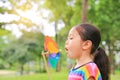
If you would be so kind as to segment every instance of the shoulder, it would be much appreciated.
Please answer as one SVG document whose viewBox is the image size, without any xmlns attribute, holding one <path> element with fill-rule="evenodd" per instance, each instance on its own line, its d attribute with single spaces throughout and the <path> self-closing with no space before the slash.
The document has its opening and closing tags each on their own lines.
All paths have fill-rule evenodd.
<svg viewBox="0 0 120 80">
<path fill-rule="evenodd" d="M 97 66 L 94 62 L 89 62 L 91 63 L 88 63 L 76 69 L 74 69 L 70 70 L 69 77 L 70 80 L 71 78 L 75 80 L 78 79 L 79 77 L 79 80 L 85 80 L 83 79 L 88 80 L 95 80 L 93 79 L 97 80 L 101 80 L 101 77 L 100 72 Z M 75 79 L 75 78 L 76 78 L 77 79 Z"/>
<path fill-rule="evenodd" d="M 86 76 L 88 80 L 95 80 L 93 79 L 97 80 L 100 79 L 101 80 L 101 75 L 99 69 L 95 63 L 93 61 L 92 63 L 86 64 L 84 68 L 85 68 L 86 72 Z"/>
<path fill-rule="evenodd" d="M 95 71 L 95 72 L 100 70 L 98 69 L 97 65 L 93 62 L 87 64 L 82 68 L 91 73 Z"/>
</svg>

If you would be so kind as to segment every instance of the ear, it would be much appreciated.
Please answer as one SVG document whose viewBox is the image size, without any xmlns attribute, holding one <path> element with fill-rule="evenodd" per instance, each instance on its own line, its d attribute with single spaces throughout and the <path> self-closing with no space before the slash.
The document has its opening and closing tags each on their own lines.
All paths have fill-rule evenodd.
<svg viewBox="0 0 120 80">
<path fill-rule="evenodd" d="M 88 49 L 92 47 L 92 43 L 91 40 L 87 40 L 83 42 L 83 49 Z"/>
</svg>

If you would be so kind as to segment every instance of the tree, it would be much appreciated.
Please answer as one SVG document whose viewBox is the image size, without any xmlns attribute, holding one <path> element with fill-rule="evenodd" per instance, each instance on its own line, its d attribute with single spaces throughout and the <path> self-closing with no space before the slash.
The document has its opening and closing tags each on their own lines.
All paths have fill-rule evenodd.
<svg viewBox="0 0 120 80">
<path fill-rule="evenodd" d="M 20 73 L 23 74 L 24 68 L 24 66 L 23 68 L 24 64 L 34 59 L 34 55 L 29 53 L 27 50 L 28 49 L 28 45 L 27 47 L 24 43 L 20 44 L 22 43 L 19 43 L 19 40 L 18 42 L 14 42 L 10 44 L 8 44 L 10 45 L 4 48 L 6 49 L 3 50 L 1 55 L 2 59 L 8 63 L 9 63 L 10 67 L 11 66 L 15 63 L 19 63 L 20 65 Z"/>
<path fill-rule="evenodd" d="M 100 29 L 102 34 L 102 41 L 105 41 L 106 44 L 104 45 L 108 47 L 110 61 L 111 65 L 112 71 L 114 74 L 115 64 L 115 56 L 114 58 L 115 54 L 114 51 L 116 50 L 116 46 L 115 48 L 116 44 L 115 46 L 116 41 L 120 40 L 120 38 L 118 37 L 120 33 L 120 31 L 118 31 L 120 23 L 119 24 L 120 20 L 120 16 L 115 14 L 119 14 L 120 13 L 119 9 L 120 5 L 118 4 L 120 4 L 119 0 L 113 1 L 115 0 L 109 0 L 109 1 L 107 0 L 103 1 L 101 0 L 97 1 L 91 0 L 90 2 L 90 6 L 89 6 L 90 8 L 88 13 L 89 21 L 90 22 L 91 22 L 97 25 L 97 27 L 98 25 Z"/>
<path fill-rule="evenodd" d="M 86 23 L 87 22 L 91 23 L 99 27 L 101 31 L 102 35 L 102 43 L 104 40 L 105 44 L 104 47 L 106 47 L 107 46 L 111 64 L 112 64 L 112 67 L 114 70 L 114 66 L 113 64 L 115 63 L 114 60 L 115 59 L 114 56 L 115 55 L 114 53 L 116 49 L 116 46 L 119 46 L 114 43 L 117 43 L 115 42 L 120 40 L 119 35 L 120 33 L 119 28 L 120 22 L 119 24 L 120 20 L 120 15 L 116 15 L 120 13 L 119 7 L 120 7 L 120 5 L 118 4 L 120 4 L 119 0 L 113 1 L 115 0 L 103 0 L 105 1 L 101 0 L 82 0 L 88 2 L 87 17 Z M 52 21 L 56 21 L 61 20 L 64 22 L 65 26 L 59 33 L 58 35 L 61 39 L 62 36 L 62 40 L 58 41 L 58 42 L 63 44 L 63 43 L 65 40 L 67 36 L 67 34 L 69 30 L 72 26 L 82 22 L 82 2 L 80 0 L 76 0 L 72 1 L 73 0 L 68 0 L 62 2 L 61 0 L 61 2 L 53 0 L 51 1 L 49 1 L 45 0 L 50 3 L 46 5 L 49 5 L 48 8 L 52 12 L 53 16 L 55 19 Z M 72 5 L 67 5 L 69 4 L 66 4 L 70 2 L 74 4 Z M 62 6 L 57 4 L 58 3 L 62 4 Z M 59 17 L 54 15 L 56 15 L 59 14 Z M 57 7 L 60 6 L 59 8 Z M 64 4 L 62 3 L 64 2 Z M 52 4 L 53 3 L 55 4 Z M 62 11 L 63 10 L 65 11 Z"/>
<path fill-rule="evenodd" d="M 41 20 L 40 16 L 41 17 L 42 17 L 41 12 L 41 10 L 40 10 L 42 5 L 39 3 L 43 1 L 39 0 L 31 0 L 33 1 L 27 0 L 23 1 L 19 0 L 21 1 L 17 0 L 3 0 L 1 1 L 0 2 L 3 4 L 9 4 L 7 8 L 6 6 L 5 9 L 3 5 L 1 8 L 1 12 L 4 14 L 7 13 L 9 15 L 13 15 L 18 17 L 18 18 L 17 20 L 13 20 L 8 22 L 4 22 L 4 21 L 1 23 L 5 23 L 1 25 L 11 24 L 15 24 L 19 27 L 21 24 L 26 27 L 28 28 L 35 27 L 36 27 L 38 31 L 39 28 L 39 32 L 42 28 L 42 22 L 40 23 L 38 23 L 38 18 L 40 22 Z M 2 26 L 3 29 L 5 26 Z"/>
<path fill-rule="evenodd" d="M 42 59 L 41 59 L 41 53 L 43 49 L 43 38 L 44 38 L 43 34 L 39 32 L 42 32 L 42 22 L 40 22 L 41 21 L 41 18 L 40 18 L 40 20 L 38 21 L 38 17 L 42 17 L 41 9 L 42 5 L 41 2 L 43 2 L 43 0 L 32 0 L 31 2 L 30 0 L 21 1 L 21 0 L 7 0 L 7 1 L 5 0 L 0 1 L 0 2 L 2 2 L 3 4 L 8 3 L 10 4 L 9 7 L 6 7 L 4 8 L 2 7 L 0 8 L 0 11 L 3 15 L 5 12 L 9 14 L 15 15 L 19 17 L 19 20 L 15 21 L 8 22 L 6 23 L 6 22 L 0 23 L 0 28 L 5 29 L 5 26 L 7 24 L 7 25 L 10 25 L 10 24 L 16 24 L 16 27 L 18 27 L 19 29 L 23 33 L 23 36 L 21 36 L 21 38 L 17 40 L 16 38 L 15 42 L 17 43 L 13 44 L 14 43 L 14 40 L 13 43 L 11 42 L 9 43 L 9 45 L 12 45 L 15 46 L 20 44 L 22 47 L 19 46 L 19 47 L 14 47 L 14 50 L 15 50 L 14 54 L 15 53 L 15 55 L 17 54 L 16 51 L 17 51 L 17 49 L 19 49 L 18 51 L 24 54 L 21 54 L 21 57 L 18 56 L 18 57 L 16 57 L 16 61 L 19 62 L 20 64 L 22 64 L 21 69 L 22 69 L 22 67 L 26 62 L 28 62 L 28 60 L 30 60 L 30 58 L 29 59 L 25 57 L 25 55 L 34 54 L 35 58 L 37 56 L 37 58 L 39 58 L 39 60 L 41 60 L 42 61 Z M 29 32 L 22 31 L 23 29 L 21 29 L 21 25 L 22 25 L 22 27 L 24 26 L 25 27 L 27 28 L 25 30 L 28 30 L 28 28 L 32 30 Z M 5 52 L 7 53 L 8 52 L 11 50 L 11 47 L 8 48 L 9 50 L 6 50 L 2 52 L 4 53 L 5 56 Z M 26 13 L 29 12 L 29 14 L 24 16 L 24 13 Z M 24 61 L 25 63 L 22 62 L 23 59 L 23 57 L 25 61 Z M 25 46 L 25 48 L 24 49 L 22 49 L 23 46 Z M 34 12 L 34 14 L 31 15 L 32 12 Z M 2 34 L 0 34 L 0 35 L 3 35 L 3 33 L 1 32 L 0 33 L 2 33 Z M 29 18 L 28 15 L 31 15 Z M 12 54 L 13 52 L 9 53 Z M 3 11 L 3 10 L 6 10 L 6 11 Z M 29 11 L 31 11 L 31 13 Z M 33 31 L 32 33 L 31 31 Z M 21 44 L 22 42 L 23 44 Z M 12 62 L 14 62 L 14 60 Z M 35 13 L 35 16 L 34 16 Z M 6 60 L 9 61 L 9 60 Z M 20 59 L 18 60 L 18 59 Z M 22 13 L 23 13 L 23 14 Z M 37 21 L 37 22 L 36 22 Z M 4 26 L 3 25 L 4 25 Z M 3 31 L 3 30 L 2 30 Z M 5 32 L 5 31 L 4 31 Z M 5 47 L 6 48 L 6 47 Z M 9 48 L 10 48 L 10 49 Z M 9 56 L 8 56 L 9 57 Z M 10 63 L 11 63 L 11 62 Z M 40 66 L 41 66 L 41 65 Z"/>
<path fill-rule="evenodd" d="M 26 43 L 26 44 L 28 47 L 28 51 L 36 56 L 39 60 L 39 66 L 40 66 L 39 71 L 42 72 L 42 68 L 41 70 L 42 65 L 40 63 L 43 62 L 41 53 L 44 49 L 43 45 L 44 41 L 44 35 L 40 32 L 35 31 L 31 32 L 29 32 L 23 31 L 24 35 L 21 37 L 21 41 L 27 42 Z"/>
<path fill-rule="evenodd" d="M 56 36 L 56 40 L 59 45 L 60 46 L 62 46 L 59 48 L 63 49 L 64 43 L 65 39 L 66 41 L 67 34 L 70 28 L 77 23 L 80 23 L 81 19 L 80 21 L 81 15 L 81 11 L 80 11 L 82 7 L 83 6 L 79 6 L 83 4 L 82 3 L 80 0 L 62 0 L 64 1 L 58 0 L 46 0 L 45 4 L 46 8 L 50 10 L 52 14 L 52 18 L 51 16 L 50 21 L 56 22 L 55 23 L 55 29 L 56 31 L 54 32 L 58 32 L 58 34 Z M 57 27 L 58 23 L 60 20 L 63 21 L 63 22 L 65 25 L 64 29 L 59 32 L 57 30 Z M 79 21 L 78 19 L 79 16 Z M 60 71 L 59 69 L 58 71 Z"/>
<path fill-rule="evenodd" d="M 57 35 L 58 29 L 58 22 L 61 18 L 63 15 L 61 14 L 65 12 L 64 11 L 63 6 L 66 7 L 65 4 L 66 4 L 66 0 L 63 1 L 59 0 L 55 1 L 57 0 L 53 0 L 49 1 L 51 0 L 46 0 L 45 5 L 46 8 L 51 10 L 51 11 L 53 15 L 54 16 L 50 18 L 50 21 L 54 21 L 55 23 L 55 27 L 54 25 L 56 34 L 55 38 L 57 43 L 58 43 L 58 33 Z M 56 71 L 60 71 L 60 60 L 58 63 L 59 66 L 57 66 Z M 59 4 L 60 5 L 57 4 L 58 2 Z"/>
<path fill-rule="evenodd" d="M 4 47 L 4 49 L 3 49 L 1 54 L 0 54 L 2 59 L 7 63 L 4 64 L 9 63 L 10 67 L 11 66 L 16 63 L 18 63 L 20 67 L 20 73 L 23 74 L 24 69 L 24 65 L 29 62 L 31 61 L 35 61 L 37 57 L 38 59 L 39 57 L 39 61 L 41 61 L 41 57 L 42 57 L 41 53 L 43 49 L 43 37 L 44 37 L 42 33 L 38 32 L 29 32 L 23 31 L 24 35 L 20 38 L 8 43 L 8 46 Z"/>
<path fill-rule="evenodd" d="M 0 37 L 10 33 L 10 31 L 4 29 L 3 30 L 2 25 L 6 24 L 4 22 L 0 22 Z M 8 9 L 4 7 L 0 7 L 0 14 L 1 14 L 5 13 Z M 1 0 L 0 2 L 2 2 Z M 4 1 L 3 0 L 3 2 L 4 2 Z"/>
<path fill-rule="evenodd" d="M 82 20 L 81 18 L 83 24 L 84 23 L 86 22 L 87 13 L 87 11 L 88 3 L 87 5 L 88 1 L 89 0 L 83 0 L 82 7 Z"/>
</svg>

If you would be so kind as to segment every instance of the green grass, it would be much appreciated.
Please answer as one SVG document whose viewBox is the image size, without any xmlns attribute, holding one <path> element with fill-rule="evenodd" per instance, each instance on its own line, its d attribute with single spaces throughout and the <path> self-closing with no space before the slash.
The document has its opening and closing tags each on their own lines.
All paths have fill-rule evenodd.
<svg viewBox="0 0 120 80">
<path fill-rule="evenodd" d="M 114 75 L 111 75 L 111 80 L 120 80 L 120 71 L 118 70 L 116 70 Z"/>
<path fill-rule="evenodd" d="M 47 73 L 40 73 L 36 74 L 27 75 L 17 76 L 0 76 L 0 80 L 49 80 L 48 77 Z M 52 80 L 67 80 L 67 75 L 68 77 L 67 71 L 63 71 L 59 72 L 51 71 L 50 75 L 51 75 Z M 120 80 L 120 71 L 117 71 L 115 75 L 111 75 L 111 80 Z"/>
<path fill-rule="evenodd" d="M 49 80 L 48 75 L 47 73 L 35 73 L 37 74 L 25 75 L 17 76 L 13 75 L 9 76 L 11 75 L 3 75 L 5 76 L 1 75 L 0 78 L 0 80 Z M 51 79 L 54 80 L 67 80 L 67 74 L 68 76 L 67 71 L 56 72 L 52 70 L 51 72 L 50 70 Z"/>
<path fill-rule="evenodd" d="M 10 76 L 12 77 L 8 76 L 10 77 L 4 76 L 2 77 L 1 75 L 0 80 L 49 80 L 48 77 L 48 75 L 46 74 L 33 74 L 35 75 L 30 75 L 16 76 Z M 65 74 L 55 73 L 57 74 L 52 74 L 51 78 L 53 79 L 51 80 L 67 80 L 67 75 Z"/>
</svg>

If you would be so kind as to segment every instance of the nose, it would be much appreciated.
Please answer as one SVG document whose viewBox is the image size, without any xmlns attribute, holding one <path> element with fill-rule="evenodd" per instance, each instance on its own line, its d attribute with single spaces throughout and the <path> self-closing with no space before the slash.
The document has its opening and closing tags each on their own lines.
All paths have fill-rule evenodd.
<svg viewBox="0 0 120 80">
<path fill-rule="evenodd" d="M 68 45 L 68 40 L 66 40 L 65 45 Z"/>
</svg>

